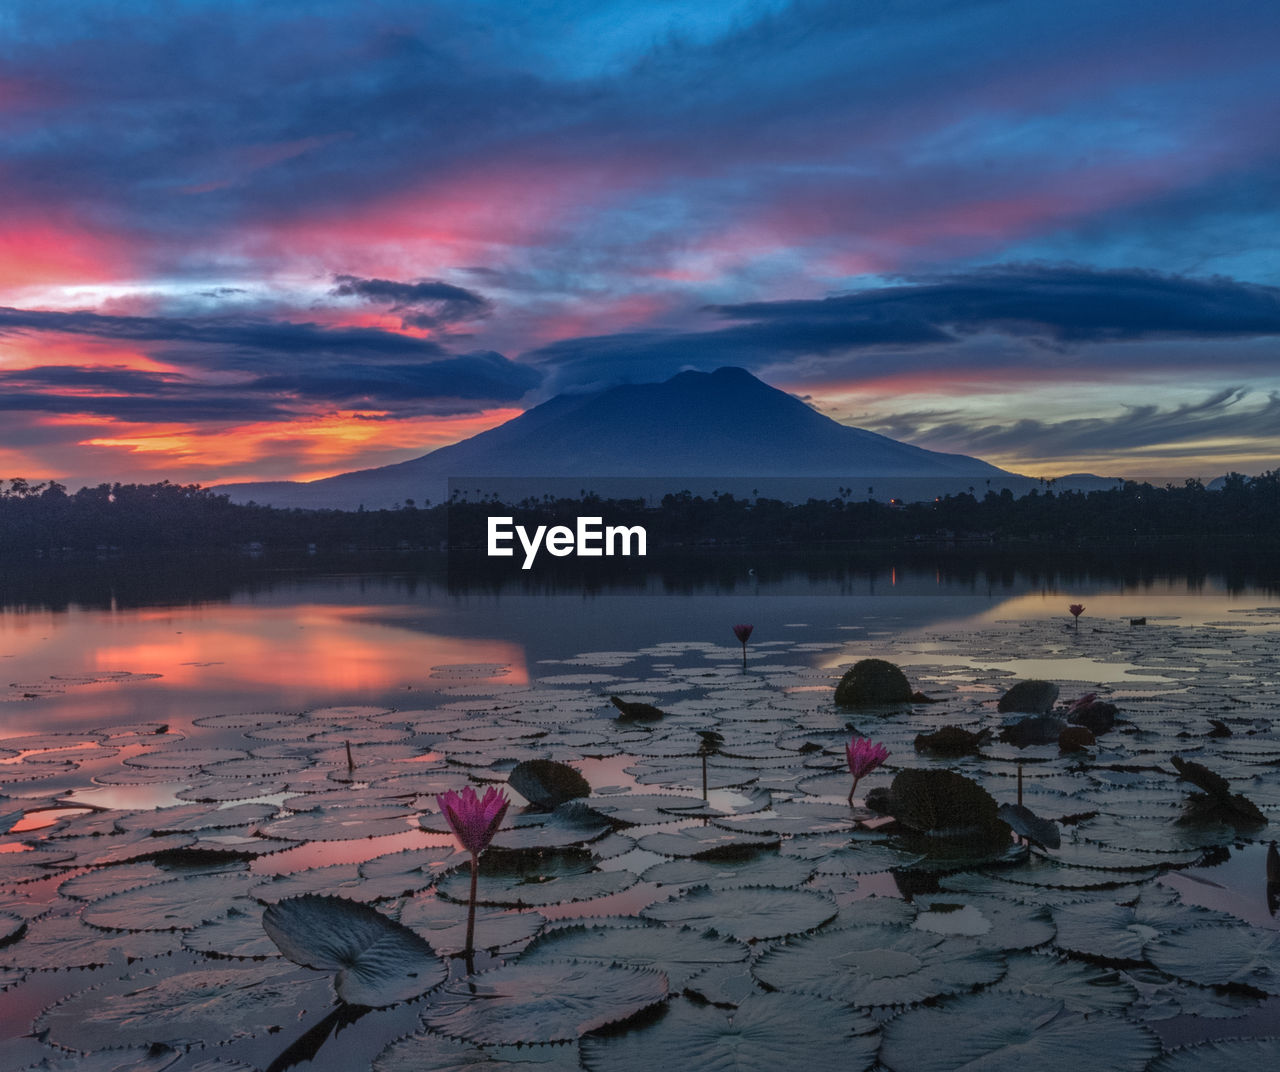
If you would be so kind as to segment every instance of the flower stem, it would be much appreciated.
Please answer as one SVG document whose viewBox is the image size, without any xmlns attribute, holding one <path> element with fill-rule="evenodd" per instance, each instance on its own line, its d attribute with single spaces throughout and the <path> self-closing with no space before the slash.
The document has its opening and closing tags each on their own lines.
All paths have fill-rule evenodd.
<svg viewBox="0 0 1280 1072">
<path fill-rule="evenodd" d="M 855 777 L 848 798 L 848 802 L 851 807 L 854 805 L 854 795 L 859 779 L 858 777 Z"/>
<path fill-rule="evenodd" d="M 465 952 L 468 974 L 474 973 L 474 934 L 475 916 L 478 886 L 478 856 L 473 854 L 471 858 L 471 874 L 468 919 L 465 946 Z"/>
</svg>

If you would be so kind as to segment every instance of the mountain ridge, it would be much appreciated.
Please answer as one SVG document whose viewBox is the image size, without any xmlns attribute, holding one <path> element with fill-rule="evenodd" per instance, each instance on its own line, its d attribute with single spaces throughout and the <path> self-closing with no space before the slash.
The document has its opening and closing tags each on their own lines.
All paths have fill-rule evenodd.
<svg viewBox="0 0 1280 1072">
<path fill-rule="evenodd" d="M 1015 475 L 970 456 L 932 451 L 834 421 L 787 393 L 767 385 L 741 368 L 725 367 L 710 373 L 687 371 L 660 383 L 623 385 L 592 394 L 559 395 L 494 428 L 411 460 L 307 482 L 259 482 L 221 485 L 216 489 L 241 502 L 254 501 L 271 505 L 345 509 L 393 507 L 409 499 L 438 501 L 446 496 L 448 478 L 675 477 L 781 477 L 997 479 Z"/>
</svg>

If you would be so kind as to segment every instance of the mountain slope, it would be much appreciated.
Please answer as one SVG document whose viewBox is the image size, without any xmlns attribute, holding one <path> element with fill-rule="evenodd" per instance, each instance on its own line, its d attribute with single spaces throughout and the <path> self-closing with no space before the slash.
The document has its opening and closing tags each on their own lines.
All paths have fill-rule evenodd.
<svg viewBox="0 0 1280 1072">
<path fill-rule="evenodd" d="M 397 505 L 407 498 L 441 500 L 449 477 L 731 476 L 754 477 L 1006 477 L 1005 471 L 974 458 L 925 450 L 831 420 L 789 395 L 767 385 L 740 368 L 722 368 L 712 373 L 684 372 L 663 383 L 621 386 L 593 395 L 557 397 L 496 428 L 406 462 L 301 484 L 288 482 L 222 485 L 234 500 L 289 506 L 372 508 Z"/>
</svg>

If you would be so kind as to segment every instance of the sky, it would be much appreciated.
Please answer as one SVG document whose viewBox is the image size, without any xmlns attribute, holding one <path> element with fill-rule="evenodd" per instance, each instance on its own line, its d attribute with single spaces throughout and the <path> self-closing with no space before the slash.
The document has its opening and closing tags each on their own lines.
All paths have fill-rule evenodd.
<svg viewBox="0 0 1280 1072">
<path fill-rule="evenodd" d="M 473 0 L 460 4 L 420 0 L 0 1 L 0 479 L 198 483 L 319 477 L 405 460 L 494 426 L 559 393 L 665 379 L 682 370 L 740 366 L 838 420 L 933 449 L 966 453 L 1033 477 L 1079 472 L 1172 480 L 1280 468 L 1280 23 L 1273 0 L 796 0 Z"/>
</svg>

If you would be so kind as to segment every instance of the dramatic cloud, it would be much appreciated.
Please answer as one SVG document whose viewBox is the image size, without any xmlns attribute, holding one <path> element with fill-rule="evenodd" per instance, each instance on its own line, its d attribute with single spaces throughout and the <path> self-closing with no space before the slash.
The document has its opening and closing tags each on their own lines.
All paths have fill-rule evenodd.
<svg viewBox="0 0 1280 1072">
<path fill-rule="evenodd" d="M 336 286 L 332 293 L 339 296 L 356 296 L 372 303 L 389 305 L 392 312 L 403 313 L 401 323 L 404 328 L 433 328 L 488 316 L 492 310 L 491 302 L 473 291 L 436 280 L 424 280 L 408 283 L 379 279 L 363 279 L 348 275 L 337 275 L 335 279 Z"/>
<path fill-rule="evenodd" d="M 222 0 L 66 1 L 8 5 L 0 22 L 0 384 L 27 422 L 0 439 L 0 462 L 39 475 L 65 474 L 83 449 L 98 473 L 145 458 L 159 468 L 171 438 L 141 427 L 162 410 L 194 429 L 170 457 L 179 472 L 241 405 L 244 426 L 321 419 L 334 447 L 323 461 L 238 431 L 278 473 L 289 458 L 307 472 L 337 466 L 405 459 L 496 414 L 564 390 L 666 377 L 682 369 L 742 365 L 850 420 L 955 408 L 956 435 L 1040 421 L 1016 437 L 1028 452 L 1074 449 L 1042 407 L 1067 384 L 1099 381 L 1108 421 L 1153 404 L 1172 422 L 1200 420 L 1188 403 L 1243 384 L 1249 407 L 1280 385 L 1275 359 L 1280 163 L 1275 134 L 1280 22 L 1266 0 L 983 0 L 725 0 L 716 4 L 484 0 L 317 0 L 228 5 Z M 133 405 L 139 415 L 128 435 L 100 435 L 70 418 L 116 419 Z"/>
<path fill-rule="evenodd" d="M 1220 279 L 1191 279 L 1138 270 L 1097 271 L 1079 267 L 1009 266 L 925 279 L 817 300 L 762 301 L 713 306 L 707 311 L 737 323 L 722 329 L 692 332 L 634 333 L 564 340 L 527 353 L 524 359 L 549 369 L 557 388 L 664 377 L 688 366 L 705 370 L 735 364 L 757 371 L 804 358 L 850 358 L 810 366 L 816 379 L 841 377 L 845 382 L 961 370 L 976 378 L 1040 367 L 1044 376 L 1077 376 L 1084 367 L 1115 369 L 1115 350 L 1090 352 L 1090 344 L 1168 340 L 1239 340 L 1280 335 L 1280 288 Z M 1173 360 L 1189 368 L 1216 369 L 1225 363 L 1274 367 L 1274 354 L 1262 351 L 1185 350 L 1173 357 L 1167 349 L 1131 352 L 1128 367 L 1138 369 Z M 982 356 L 956 344 L 981 333 L 1026 340 L 1027 346 L 990 347 Z"/>
</svg>

